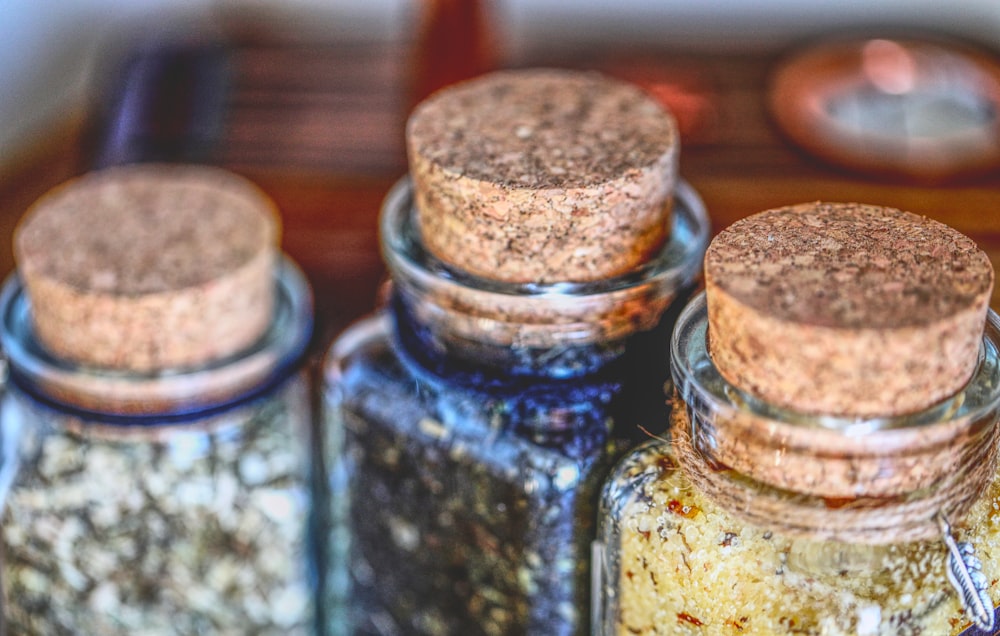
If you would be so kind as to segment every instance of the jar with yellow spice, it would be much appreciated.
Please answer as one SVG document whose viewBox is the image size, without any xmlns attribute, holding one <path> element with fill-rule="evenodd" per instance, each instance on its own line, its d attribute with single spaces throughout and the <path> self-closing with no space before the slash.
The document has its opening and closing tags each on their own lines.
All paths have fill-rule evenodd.
<svg viewBox="0 0 1000 636">
<path fill-rule="evenodd" d="M 994 275 L 989 259 L 970 239 L 941 223 L 898 210 L 858 204 L 813 203 L 767 211 L 736 222 L 712 241 L 705 259 L 706 292 L 692 300 L 679 319 L 670 347 L 675 396 L 668 439 L 648 441 L 621 461 L 605 486 L 595 558 L 595 632 L 602 634 L 658 634 L 975 635 L 996 633 L 995 604 L 1000 595 L 1000 480 L 996 478 L 1000 367 L 1000 320 L 988 308 Z"/>
</svg>

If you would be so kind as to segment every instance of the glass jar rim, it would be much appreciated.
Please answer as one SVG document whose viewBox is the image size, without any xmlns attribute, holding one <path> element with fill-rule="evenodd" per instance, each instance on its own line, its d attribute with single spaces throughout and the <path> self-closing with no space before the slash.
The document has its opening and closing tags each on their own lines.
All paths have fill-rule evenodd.
<svg viewBox="0 0 1000 636">
<path fill-rule="evenodd" d="M 34 398 L 87 415 L 128 420 L 199 415 L 249 399 L 284 379 L 299 362 L 307 349 L 313 326 L 313 302 L 311 290 L 302 271 L 285 255 L 277 263 L 274 274 L 276 292 L 274 314 L 268 329 L 258 341 L 242 351 L 196 367 L 167 369 L 149 372 L 137 372 L 84 366 L 54 356 L 41 345 L 32 326 L 30 300 L 17 272 L 10 274 L 0 291 L 0 346 L 7 363 L 9 379 Z"/>
<path fill-rule="evenodd" d="M 1000 407 L 1000 317 L 992 309 L 988 311 L 977 363 L 972 377 L 958 393 L 917 412 L 880 417 L 859 417 L 803 413 L 766 403 L 726 381 L 715 367 L 708 353 L 708 325 L 706 296 L 703 290 L 690 301 L 680 315 L 671 339 L 671 370 L 675 385 L 686 403 L 694 396 L 714 413 L 723 416 L 738 412 L 782 425 L 838 432 L 846 436 L 856 436 L 876 434 L 889 435 L 960 420 L 973 421 Z"/>
<path fill-rule="evenodd" d="M 671 366 L 676 394 L 670 435 L 680 465 L 690 480 L 726 510 L 755 525 L 780 526 L 781 531 L 807 537 L 878 543 L 929 539 L 941 535 L 937 520 L 940 515 L 954 522 L 963 518 L 995 474 L 1000 413 L 1000 317 L 989 311 L 973 376 L 957 394 L 918 412 L 874 418 L 805 414 L 777 407 L 752 396 L 724 380 L 709 357 L 707 306 L 703 292 L 684 308 L 671 341 Z"/>
<path fill-rule="evenodd" d="M 540 303 L 563 302 L 569 298 L 583 298 L 609 294 L 641 285 L 655 283 L 675 290 L 695 278 L 701 267 L 701 259 L 709 241 L 710 225 L 704 204 L 697 192 L 685 180 L 679 180 L 675 192 L 670 236 L 656 255 L 641 266 L 615 277 L 587 282 L 513 283 L 489 279 L 473 275 L 450 266 L 433 255 L 423 246 L 414 222 L 415 210 L 411 179 L 405 175 L 391 188 L 384 201 L 379 223 L 381 252 L 394 278 L 399 277 L 425 286 L 450 287 L 456 290 L 464 289 L 493 296 L 536 300 Z"/>
</svg>

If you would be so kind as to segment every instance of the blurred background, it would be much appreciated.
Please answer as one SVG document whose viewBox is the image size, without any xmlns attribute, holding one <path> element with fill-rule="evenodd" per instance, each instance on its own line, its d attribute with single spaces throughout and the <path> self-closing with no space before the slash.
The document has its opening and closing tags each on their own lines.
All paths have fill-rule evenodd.
<svg viewBox="0 0 1000 636">
<path fill-rule="evenodd" d="M 413 0 L 62 0 L 43 2 L 35 0 L 0 0 L 0 147 L 0 166 L 54 120 L 77 112 L 92 89 L 97 60 L 106 61 L 139 39 L 159 37 L 170 31 L 190 34 L 231 27 L 237 21 L 276 38 L 311 42 L 400 41 L 416 36 L 422 14 L 432 2 Z M 548 49 L 584 46 L 669 46 L 700 49 L 775 50 L 818 34 L 855 29 L 883 27 L 925 29 L 954 34 L 990 45 L 1000 45 L 1000 4 L 993 0 L 849 0 L 804 2 L 800 0 L 529 0 L 492 0 L 480 3 L 461 0 L 452 4 L 480 4 L 487 13 L 499 56 L 512 65 Z"/>
<path fill-rule="evenodd" d="M 283 248 L 304 268 L 317 297 L 316 353 L 342 328 L 373 307 L 384 271 L 378 248 L 376 218 L 384 193 L 407 171 L 402 128 L 413 103 L 443 85 L 499 67 L 550 66 L 600 70 L 643 86 L 675 113 L 682 136 L 681 173 L 704 199 L 716 232 L 741 217 L 773 207 L 819 199 L 888 205 L 939 219 L 970 235 L 1000 265 L 1000 226 L 995 213 L 1000 195 L 1000 4 L 995 0 L 754 0 L 178 0 L 0 0 L 0 274 L 14 269 L 8 240 L 21 213 L 46 189 L 84 171 L 135 161 L 183 161 L 219 165 L 253 179 L 277 201 L 284 219 Z"/>
</svg>

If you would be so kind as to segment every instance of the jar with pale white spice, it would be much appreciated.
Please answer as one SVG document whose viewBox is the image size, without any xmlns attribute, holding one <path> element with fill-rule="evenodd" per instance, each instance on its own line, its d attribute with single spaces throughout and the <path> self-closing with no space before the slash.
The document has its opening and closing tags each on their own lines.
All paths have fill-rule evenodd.
<svg viewBox="0 0 1000 636">
<path fill-rule="evenodd" d="M 855 204 L 813 203 L 767 211 L 736 222 L 713 239 L 705 258 L 706 291 L 690 303 L 678 319 L 670 350 L 675 399 L 668 431 L 636 449 L 620 462 L 605 485 L 594 552 L 594 634 L 810 634 L 872 636 L 993 634 L 998 626 L 995 607 L 1000 598 L 1000 481 L 996 477 L 1000 408 L 1000 320 L 988 307 L 993 281 L 993 266 L 971 240 L 943 224 L 894 209 Z"/>
<path fill-rule="evenodd" d="M 278 250 L 279 219 L 268 197 L 241 177 L 213 168 L 149 164 L 90 173 L 53 190 L 30 208 L 14 234 L 17 269 L 0 292 L 0 334 L 7 374 L 0 405 L 4 459 L 0 470 L 3 626 L 9 634 L 150 634 L 173 633 L 308 634 L 314 630 L 315 586 L 311 575 L 309 457 L 311 422 L 309 387 L 300 365 L 311 333 L 312 297 L 301 271 Z"/>
<path fill-rule="evenodd" d="M 666 417 L 662 386 L 669 376 L 667 361 L 657 354 L 698 276 L 708 236 L 707 216 L 697 193 L 676 178 L 676 130 L 670 114 L 637 88 L 597 74 L 536 69 L 495 73 L 443 90 L 418 107 L 407 126 L 412 175 L 390 191 L 380 215 L 381 246 L 392 281 L 390 299 L 378 313 L 357 323 L 335 340 L 325 361 L 326 463 L 333 493 L 328 548 L 329 634 L 583 634 L 588 630 L 589 559 L 599 487 L 610 466 L 640 436 L 639 427 Z"/>
</svg>

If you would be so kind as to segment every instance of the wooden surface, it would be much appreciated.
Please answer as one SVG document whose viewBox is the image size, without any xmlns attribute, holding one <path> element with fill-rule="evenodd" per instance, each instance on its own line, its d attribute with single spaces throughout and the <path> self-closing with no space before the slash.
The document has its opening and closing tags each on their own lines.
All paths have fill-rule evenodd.
<svg viewBox="0 0 1000 636">
<path fill-rule="evenodd" d="M 344 325 L 371 310 L 384 272 L 377 246 L 376 220 L 381 200 L 391 184 L 405 172 L 402 137 L 411 81 L 406 46 L 355 46 L 302 48 L 256 46 L 240 48 L 230 58 L 230 84 L 224 102 L 221 134 L 204 161 L 228 167 L 255 180 L 276 199 L 284 218 L 283 248 L 305 269 L 316 294 L 318 318 L 315 351 L 318 355 Z M 1000 264 L 1000 173 L 945 185 L 924 185 L 880 180 L 826 166 L 798 151 L 783 138 L 768 116 L 765 100 L 770 70 L 779 58 L 763 55 L 696 55 L 667 51 L 608 53 L 589 51 L 585 56 L 564 52 L 523 61 L 518 65 L 553 65 L 601 69 L 644 84 L 678 111 L 683 133 L 681 173 L 703 196 L 716 231 L 746 215 L 772 207 L 811 200 L 853 201 L 897 207 L 944 221 L 976 240 L 996 264 Z M 18 161 L 0 183 L 0 269 L 11 271 L 10 234 L 24 208 L 47 188 L 89 167 L 90 150 L 81 126 L 70 123 Z"/>
</svg>

